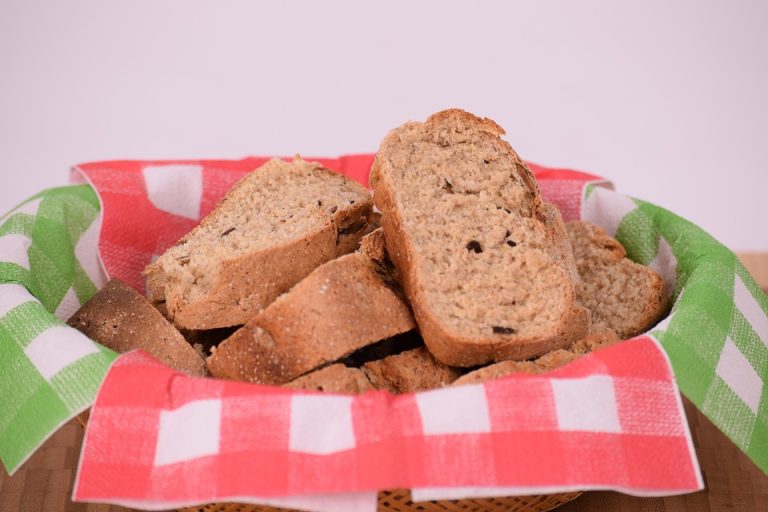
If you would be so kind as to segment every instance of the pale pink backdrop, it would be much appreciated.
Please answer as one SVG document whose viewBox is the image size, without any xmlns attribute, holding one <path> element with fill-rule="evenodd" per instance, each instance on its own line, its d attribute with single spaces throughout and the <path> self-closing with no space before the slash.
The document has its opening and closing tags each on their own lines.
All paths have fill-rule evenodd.
<svg viewBox="0 0 768 512">
<path fill-rule="evenodd" d="M 239 157 L 256 154 L 332 155 L 375 150 L 387 129 L 446 107 L 459 106 L 493 118 L 507 129 L 509 142 L 526 158 L 547 165 L 576 167 L 611 178 L 623 192 L 661 204 L 694 221 L 736 250 L 768 250 L 766 191 L 768 187 L 768 3 L 753 1 L 611 2 L 607 1 L 499 2 L 394 1 L 380 2 L 133 1 L 129 2 L 0 0 L 0 199 L 0 213 L 42 188 L 66 183 L 68 165 L 88 160 L 122 158 Z"/>
</svg>

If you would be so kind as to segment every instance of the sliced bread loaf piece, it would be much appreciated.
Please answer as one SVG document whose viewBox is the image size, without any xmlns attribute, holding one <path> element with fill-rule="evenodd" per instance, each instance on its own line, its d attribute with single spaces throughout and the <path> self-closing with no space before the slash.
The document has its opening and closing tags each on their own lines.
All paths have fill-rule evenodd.
<svg viewBox="0 0 768 512">
<path fill-rule="evenodd" d="M 567 364 L 589 352 L 608 346 L 621 340 L 613 332 L 607 331 L 601 333 L 591 334 L 564 349 L 558 349 L 548 353 L 532 361 L 505 361 L 487 366 L 468 373 L 455 380 L 453 384 L 458 385 L 483 382 L 519 372 L 539 374 L 547 372 Z"/>
<path fill-rule="evenodd" d="M 578 283 L 580 280 L 570 240 L 565 223 L 559 210 L 554 204 L 545 202 L 542 205 L 542 213 L 545 225 L 552 234 L 553 238 L 553 242 L 550 253 L 555 260 L 559 262 L 568 273 L 571 279 L 574 284 Z"/>
<path fill-rule="evenodd" d="M 661 276 L 652 269 L 627 259 L 624 247 L 615 239 L 607 235 L 603 229 L 585 221 L 572 221 L 566 224 L 581 278 L 576 288 L 577 296 L 581 303 L 592 311 L 594 321 L 612 329 L 622 338 L 629 338 L 646 331 L 658 322 L 666 312 L 668 299 L 665 295 Z"/>
<path fill-rule="evenodd" d="M 320 266 L 287 293 L 281 296 L 229 338 L 220 344 L 208 359 L 210 371 L 214 376 L 234 378 L 266 384 L 284 384 L 320 366 L 340 359 L 365 346 L 413 329 L 415 325 L 411 312 L 399 294 L 388 286 L 379 264 L 361 253 L 353 253 L 328 262 Z"/>
<path fill-rule="evenodd" d="M 545 370 L 533 361 L 514 361 L 508 360 L 482 367 L 465 374 L 453 382 L 454 386 L 469 384 L 475 384 L 497 379 L 511 374 L 520 372 L 527 373 L 543 373 Z"/>
<path fill-rule="evenodd" d="M 349 367 L 342 364 L 337 363 L 309 373 L 290 382 L 284 386 L 288 388 L 319 391 L 333 393 L 346 393 L 357 394 L 371 390 L 376 389 L 363 371 L 358 368 Z"/>
<path fill-rule="evenodd" d="M 321 264 L 337 256 L 354 250 L 373 219 L 372 202 L 369 194 L 361 185 L 317 164 L 297 159 L 291 162 L 274 159 L 247 175 L 233 187 L 213 212 L 203 219 L 200 224 L 146 269 L 149 291 L 154 300 L 166 300 L 168 313 L 176 325 L 188 329 L 208 329 L 243 324 Z"/>
<path fill-rule="evenodd" d="M 405 393 L 447 386 L 459 377 L 459 371 L 443 364 L 436 360 L 424 346 L 386 357 L 382 359 L 365 363 L 361 369 L 377 389 L 386 389 L 394 393 Z"/>
<path fill-rule="evenodd" d="M 566 345 L 586 334 L 590 315 L 576 304 L 574 286 L 550 223 L 559 220 L 545 211 L 533 174 L 501 136 L 504 132 L 495 122 L 458 110 L 448 110 L 431 116 L 425 123 L 408 123 L 390 132 L 381 143 L 370 177 L 376 206 L 381 210 L 388 254 L 402 276 L 402 283 L 427 346 L 436 358 L 450 366 L 471 366 L 508 359 L 526 359 Z"/>
<path fill-rule="evenodd" d="M 274 338 L 267 332 L 251 321 L 217 346 L 211 348 L 211 355 L 206 358 L 208 369 L 213 377 L 225 379 L 268 384 L 283 384 L 292 379 L 280 381 L 274 379 L 260 378 L 261 375 L 281 374 L 281 360 L 274 355 L 276 344 Z"/>
<path fill-rule="evenodd" d="M 541 210 L 542 221 L 549 234 L 551 242 L 547 249 L 548 253 L 567 273 L 574 286 L 579 283 L 580 279 L 567 230 L 559 209 L 552 203 L 543 202 Z M 589 309 L 585 308 L 577 299 L 562 325 L 562 329 L 556 338 L 560 340 L 574 340 L 586 335 L 591 331 L 592 315 Z"/>
<path fill-rule="evenodd" d="M 125 352 L 136 349 L 142 349 L 172 368 L 193 376 L 205 376 L 207 373 L 204 360 L 198 353 L 146 298 L 123 282 L 113 278 L 76 312 L 66 323 L 81 331 L 88 337 L 117 352 Z"/>
</svg>

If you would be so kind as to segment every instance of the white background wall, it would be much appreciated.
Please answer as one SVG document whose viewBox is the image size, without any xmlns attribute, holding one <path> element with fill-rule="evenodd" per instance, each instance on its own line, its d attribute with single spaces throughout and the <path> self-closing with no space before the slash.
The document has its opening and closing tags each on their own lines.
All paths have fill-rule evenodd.
<svg viewBox="0 0 768 512">
<path fill-rule="evenodd" d="M 0 0 L 0 211 L 4 212 L 39 189 L 65 183 L 70 164 L 100 159 L 227 157 L 272 154 L 336 155 L 340 153 L 374 151 L 388 129 L 446 107 L 459 106 L 494 119 L 507 129 L 507 138 L 523 157 L 545 165 L 568 166 L 610 177 L 620 191 L 660 204 L 694 221 L 736 250 L 768 250 L 766 191 L 768 187 L 768 2 L 748 1 L 609 2 L 603 1 L 448 2 L 444 1 L 355 2 L 157 1 L 105 2 L 101 0 L 33 1 Z"/>
</svg>

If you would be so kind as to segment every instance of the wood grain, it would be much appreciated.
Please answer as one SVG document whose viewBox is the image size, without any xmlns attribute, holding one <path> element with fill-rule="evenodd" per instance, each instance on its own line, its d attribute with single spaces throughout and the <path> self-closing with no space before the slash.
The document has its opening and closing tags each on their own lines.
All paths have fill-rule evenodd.
<svg viewBox="0 0 768 512">
<path fill-rule="evenodd" d="M 686 413 L 707 489 L 689 495 L 660 498 L 639 498 L 612 492 L 587 492 L 576 500 L 556 509 L 560 512 L 611 511 L 622 512 L 739 512 L 768 511 L 768 476 L 760 471 L 749 459 L 688 401 L 684 399 Z M 131 510 L 121 507 L 98 504 L 71 503 L 70 497 L 83 435 L 83 429 L 73 420 L 63 427 L 11 477 L 0 467 L 0 511 L 35 512 L 39 511 L 94 512 L 120 512 Z M 764 289 L 768 290 L 768 253 L 749 253 L 739 257 Z"/>
</svg>

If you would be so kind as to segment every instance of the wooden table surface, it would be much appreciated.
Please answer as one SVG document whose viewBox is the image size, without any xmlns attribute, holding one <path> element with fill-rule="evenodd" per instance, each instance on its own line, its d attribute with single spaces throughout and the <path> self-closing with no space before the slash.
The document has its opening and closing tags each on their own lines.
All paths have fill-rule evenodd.
<svg viewBox="0 0 768 512">
<path fill-rule="evenodd" d="M 612 492 L 588 492 L 572 502 L 558 508 L 558 512 L 609 511 L 626 512 L 695 512 L 722 511 L 741 512 L 768 511 L 768 476 L 763 473 L 727 438 L 686 400 L 685 407 L 706 487 L 703 491 L 687 495 L 662 498 L 639 498 Z M 70 501 L 77 461 L 83 436 L 82 428 L 72 420 L 62 428 L 10 478 L 0 467 L 0 511 L 36 512 L 40 511 L 95 512 L 112 512 L 130 510 L 117 506 L 74 503 Z M 768 253 L 739 254 L 741 259 L 764 289 L 768 289 Z"/>
</svg>

